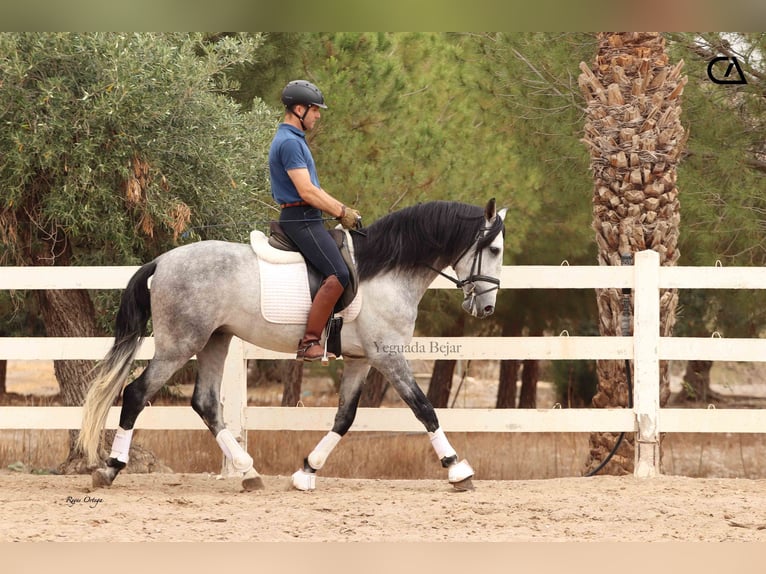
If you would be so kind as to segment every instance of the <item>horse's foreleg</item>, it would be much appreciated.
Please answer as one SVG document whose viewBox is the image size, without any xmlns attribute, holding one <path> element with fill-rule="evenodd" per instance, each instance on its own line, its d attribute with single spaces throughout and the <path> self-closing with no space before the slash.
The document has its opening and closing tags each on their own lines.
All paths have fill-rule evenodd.
<svg viewBox="0 0 766 574">
<path fill-rule="evenodd" d="M 373 364 L 389 381 L 420 422 L 424 425 L 429 437 L 432 446 L 443 467 L 448 469 L 448 480 L 456 489 L 463 490 L 473 488 L 470 480 L 474 473 L 473 469 L 466 460 L 459 461 L 456 451 L 452 446 L 440 426 L 437 415 L 432 405 L 415 380 L 408 363 L 401 354 L 393 356 L 386 356 Z"/>
<path fill-rule="evenodd" d="M 239 443 L 231 432 L 225 427 L 220 398 L 220 389 L 228 347 L 232 337 L 224 334 L 214 334 L 203 349 L 197 354 L 198 364 L 198 372 L 191 403 L 193 408 L 200 416 L 215 438 L 225 457 L 229 460 L 236 471 L 243 473 L 243 489 L 248 490 L 258 490 L 264 488 L 261 477 L 255 469 L 252 458 Z"/>
<path fill-rule="evenodd" d="M 143 408 L 154 396 L 176 370 L 185 363 L 187 359 L 179 360 L 163 360 L 153 359 L 139 377 L 127 386 L 123 392 L 123 404 L 121 410 L 119 424 L 105 468 L 96 469 L 92 475 L 92 483 L 94 487 L 110 486 L 120 471 L 125 468 L 129 460 L 129 452 L 136 420 Z"/>
<path fill-rule="evenodd" d="M 357 360 L 349 359 L 345 361 L 343 377 L 340 388 L 339 402 L 332 430 L 325 435 L 304 460 L 303 467 L 292 475 L 292 485 L 299 490 L 315 490 L 316 471 L 322 468 L 331 453 L 350 428 L 355 418 L 363 386 L 363 382 L 369 369 L 369 363 Z"/>
</svg>

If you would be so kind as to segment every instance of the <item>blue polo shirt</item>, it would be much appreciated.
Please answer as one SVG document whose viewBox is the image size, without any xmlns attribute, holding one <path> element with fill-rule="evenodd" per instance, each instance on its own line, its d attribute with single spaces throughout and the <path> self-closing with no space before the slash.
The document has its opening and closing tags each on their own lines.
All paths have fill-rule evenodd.
<svg viewBox="0 0 766 574">
<path fill-rule="evenodd" d="M 307 168 L 309 172 L 312 183 L 318 187 L 320 186 L 313 157 L 305 139 L 305 133 L 299 129 L 285 123 L 281 123 L 272 141 L 269 153 L 269 165 L 272 197 L 279 204 L 303 201 L 287 173 L 288 170 L 299 168 Z"/>
</svg>

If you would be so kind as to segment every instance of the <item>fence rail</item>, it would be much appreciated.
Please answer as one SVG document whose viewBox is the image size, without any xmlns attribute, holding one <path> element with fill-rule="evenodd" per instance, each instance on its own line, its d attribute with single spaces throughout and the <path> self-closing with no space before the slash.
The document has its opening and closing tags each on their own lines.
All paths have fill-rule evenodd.
<svg viewBox="0 0 766 574">
<path fill-rule="evenodd" d="M 557 289 L 632 288 L 634 301 L 633 335 L 629 337 L 587 337 L 562 335 L 546 337 L 416 337 L 406 355 L 410 359 L 458 358 L 479 360 L 522 359 L 568 360 L 577 359 L 633 360 L 634 370 L 634 407 L 630 409 L 437 409 L 440 421 L 447 432 L 636 432 L 637 438 L 635 474 L 645 478 L 659 473 L 659 432 L 766 433 L 766 409 L 671 409 L 659 407 L 659 360 L 766 361 L 766 339 L 659 337 L 659 292 L 660 288 L 766 289 L 766 268 L 728 267 L 660 267 L 658 255 L 652 251 L 637 252 L 633 267 L 567 266 L 505 266 L 501 279 L 503 289 Z M 293 354 L 271 352 L 234 338 L 227 360 L 222 390 L 225 418 L 233 433 L 244 441 L 246 430 L 328 430 L 332 425 L 335 408 L 249 407 L 246 403 L 246 363 L 248 359 L 293 359 Z M 0 290 L 42 289 L 122 289 L 138 267 L 0 267 Z M 0 360 L 48 360 L 101 359 L 113 342 L 111 338 L 0 337 Z M 0 407 L 0 429 L 65 429 L 80 428 L 81 407 Z M 425 432 L 408 408 L 369 409 L 361 408 L 353 428 L 357 431 Z M 198 416 L 188 407 L 154 407 L 144 409 L 136 428 L 177 430 L 205 428 Z M 139 350 L 138 359 L 151 359 L 155 342 L 148 336 Z M 106 427 L 116 428 L 119 415 L 118 408 L 111 408 Z M 454 288 L 446 279 L 438 278 L 430 287 L 435 289 Z"/>
</svg>

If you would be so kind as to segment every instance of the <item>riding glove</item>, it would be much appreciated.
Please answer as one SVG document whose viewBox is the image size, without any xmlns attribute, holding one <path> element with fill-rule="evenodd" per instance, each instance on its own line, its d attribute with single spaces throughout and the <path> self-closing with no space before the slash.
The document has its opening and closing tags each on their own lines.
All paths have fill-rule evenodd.
<svg viewBox="0 0 766 574">
<path fill-rule="evenodd" d="M 356 210 L 352 208 L 347 207 L 343 204 L 341 213 L 338 219 L 343 227 L 346 229 L 352 229 L 359 228 L 361 221 L 361 217 L 360 213 Z"/>
</svg>

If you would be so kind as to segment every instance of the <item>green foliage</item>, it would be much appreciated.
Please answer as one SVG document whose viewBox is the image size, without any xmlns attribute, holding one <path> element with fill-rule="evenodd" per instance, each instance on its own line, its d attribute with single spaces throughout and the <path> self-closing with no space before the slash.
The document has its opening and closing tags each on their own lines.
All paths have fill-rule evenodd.
<svg viewBox="0 0 766 574">
<path fill-rule="evenodd" d="M 596 361 L 587 360 L 552 361 L 552 374 L 557 400 L 566 408 L 576 408 L 589 407 L 598 387 L 598 376 L 596 368 Z"/>
<path fill-rule="evenodd" d="M 361 210 L 366 223 L 402 206 L 437 198 L 482 204 L 492 195 L 507 208 L 506 264 L 590 264 L 595 260 L 587 150 L 581 142 L 584 104 L 577 83 L 580 62 L 591 63 L 596 53 L 595 37 L 581 33 L 407 33 L 136 34 L 0 34 L 0 179 L 1 264 L 30 263 L 32 255 L 40 256 L 45 238 L 64 231 L 76 264 L 133 264 L 147 259 L 189 237 L 243 239 L 255 220 L 271 217 L 266 153 L 282 111 L 278 96 L 287 81 L 303 77 L 321 86 L 328 104 L 316 131 L 308 135 L 325 189 Z M 682 119 L 690 135 L 678 173 L 682 216 L 680 246 L 683 265 L 763 265 L 766 261 L 763 184 L 766 105 L 763 95 L 765 34 L 668 34 L 670 58 L 686 61 Z M 500 331 L 504 320 L 524 327 L 582 334 L 589 318 L 597 315 L 591 291 L 501 291 L 493 323 L 466 321 L 466 331 Z M 758 293 L 691 292 L 682 290 L 677 333 L 758 333 L 766 319 Z M 723 49 L 737 55 L 748 74 L 748 86 L 714 86 L 706 76 L 707 61 Z M 441 292 L 428 295 L 419 323 L 446 331 L 457 312 L 458 293 Z"/>
<path fill-rule="evenodd" d="M 582 144 L 583 105 L 575 74 L 580 61 L 590 61 L 595 53 L 595 38 L 584 34 L 522 33 L 488 33 L 468 37 L 475 54 L 474 58 L 482 73 L 477 75 L 477 87 L 486 97 L 491 111 L 492 125 L 503 134 L 506 150 L 514 155 L 513 167 L 508 173 L 508 185 L 513 193 L 509 203 L 513 206 L 505 223 L 513 240 L 505 242 L 508 252 L 506 261 L 513 264 L 560 264 L 565 260 L 571 264 L 592 264 L 595 256 L 591 210 L 592 180 L 587 176 L 588 164 L 587 150 Z M 566 327 L 572 335 L 582 335 L 580 324 L 597 313 L 591 291 L 546 291 L 513 290 L 499 293 L 495 321 L 525 326 L 535 333 L 551 330 L 557 333 Z"/>
<path fill-rule="evenodd" d="M 486 69 L 480 89 L 492 96 L 493 112 L 518 158 L 513 169 L 514 199 L 518 204 L 514 230 L 520 234 L 520 244 L 513 261 L 522 264 L 559 264 L 565 259 L 573 264 L 590 264 L 595 256 L 591 223 L 590 199 L 592 194 L 592 181 L 587 177 L 588 161 L 587 152 L 581 142 L 583 119 L 583 101 L 575 78 L 580 61 L 591 61 L 595 52 L 595 40 L 591 35 L 570 33 L 493 33 L 480 35 L 476 39 L 481 64 Z"/>
<path fill-rule="evenodd" d="M 237 222 L 257 216 L 267 185 L 265 146 L 274 122 L 273 111 L 258 101 L 244 114 L 227 94 L 235 88 L 225 72 L 253 58 L 261 40 L 257 37 L 223 37 L 212 43 L 201 35 L 174 34 L 62 33 L 0 33 L 0 121 L 0 179 L 4 182 L 0 201 L 0 238 L 7 248 L 2 264 L 34 263 L 45 238 L 63 233 L 71 249 L 73 264 L 135 264 L 172 247 L 190 227 Z M 208 236 L 233 236 L 231 228 L 218 231 L 198 234 Z"/>
<path fill-rule="evenodd" d="M 765 34 L 689 34 L 671 34 L 670 50 L 673 58 L 685 60 L 684 72 L 690 78 L 683 95 L 683 120 L 690 134 L 684 159 L 678 170 L 682 219 L 679 244 L 684 265 L 693 265 L 760 266 L 766 264 L 766 248 L 763 231 L 766 226 L 766 199 L 762 193 L 766 168 L 762 160 L 765 150 L 763 135 L 766 125 L 766 104 L 763 97 L 765 67 L 763 57 L 766 41 Z M 716 330 L 729 337 L 757 337 L 766 322 L 764 293 L 751 291 L 683 290 L 679 296 L 679 320 L 675 331 L 681 335 L 704 336 Z M 736 55 L 747 76 L 748 85 L 739 86 L 713 84 L 707 76 L 707 62 L 723 53 Z"/>
</svg>

